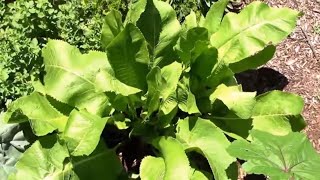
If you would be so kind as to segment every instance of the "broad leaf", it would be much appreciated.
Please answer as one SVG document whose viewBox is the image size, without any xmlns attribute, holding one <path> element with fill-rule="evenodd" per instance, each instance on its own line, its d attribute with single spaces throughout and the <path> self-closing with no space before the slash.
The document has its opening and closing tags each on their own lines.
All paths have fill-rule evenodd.
<svg viewBox="0 0 320 180">
<path fill-rule="evenodd" d="M 142 161 L 140 167 L 140 176 L 141 180 L 162 180 L 164 179 L 165 171 L 165 163 L 163 158 L 162 157 L 158 157 L 146 156 Z"/>
<path fill-rule="evenodd" d="M 199 27 L 196 27 L 191 29 L 184 33 L 181 33 L 180 37 L 175 48 L 182 62 L 187 65 L 194 61 L 194 60 L 202 51 L 206 50 L 209 43 L 208 37 L 208 33 L 207 29 Z"/>
<path fill-rule="evenodd" d="M 176 98 L 176 94 L 172 94 L 172 96 L 165 101 L 160 108 L 160 111 L 157 116 L 159 121 L 158 126 L 163 128 L 166 127 L 170 126 L 170 124 L 172 121 L 176 116 L 178 112 L 178 101 Z"/>
<path fill-rule="evenodd" d="M 164 82 L 160 87 L 160 92 L 161 98 L 166 99 L 176 90 L 178 82 L 180 78 L 182 71 L 182 65 L 179 63 L 175 62 L 171 64 L 166 66 L 161 69 L 161 77 L 162 77 Z"/>
<path fill-rule="evenodd" d="M 219 28 L 224 14 L 226 8 L 229 2 L 229 0 L 218 0 L 220 1 L 216 2 L 211 6 L 209 11 L 207 12 L 204 23 L 203 22 L 203 27 L 207 28 L 210 35 L 211 35 L 216 32 Z"/>
<path fill-rule="evenodd" d="M 220 61 L 217 61 L 217 50 L 214 48 L 209 48 L 207 47 L 194 61 L 191 65 L 190 76 L 190 88 L 191 92 L 195 95 L 197 101 L 197 105 L 201 113 L 207 113 L 212 110 L 211 103 L 209 98 L 218 85 L 222 83 L 229 84 L 233 78 L 233 73 L 226 64 Z"/>
<path fill-rule="evenodd" d="M 229 13 L 225 16 L 218 31 L 211 36 L 211 44 L 219 50 L 219 60 L 223 61 L 229 64 L 235 63 L 255 54 L 263 49 L 271 43 L 275 45 L 285 39 L 293 30 L 296 24 L 299 12 L 286 8 L 270 8 L 268 5 L 261 2 L 253 2 L 242 10 L 239 14 Z"/>
<path fill-rule="evenodd" d="M 156 158 L 157 157 L 147 156 L 142 161 L 140 167 L 140 178 L 143 180 L 163 180 L 164 178 L 165 170 L 165 166 L 164 159 L 160 157 Z M 192 168 L 189 175 L 191 180 L 207 180 L 212 179 L 211 174 L 206 172 L 204 173 L 198 170 Z"/>
<path fill-rule="evenodd" d="M 317 180 L 320 176 L 319 167 L 320 169 L 320 156 L 314 149 L 312 145 L 304 134 L 298 133 L 290 133 L 285 136 L 275 136 L 268 133 L 256 130 L 252 130 L 251 134 L 253 141 L 250 143 L 244 140 L 238 140 L 232 143 L 232 145 L 228 148 L 228 152 L 235 157 L 248 161 L 241 165 L 247 173 L 262 174 L 269 176 L 270 179 L 281 180 L 288 179 L 305 180 L 305 179 L 312 180 Z"/>
<path fill-rule="evenodd" d="M 141 0 L 133 3 L 129 12 L 128 13 L 126 21 L 127 23 L 131 22 L 137 25 L 143 34 L 147 41 L 149 45 L 149 51 L 151 55 L 153 66 L 158 66 L 162 67 L 171 63 L 175 60 L 174 58 L 173 47 L 178 38 L 180 30 L 180 24 L 176 17 L 176 13 L 173 9 L 168 3 L 156 0 Z M 143 11 L 144 7 L 147 9 Z"/>
<path fill-rule="evenodd" d="M 292 131 L 299 131 L 303 129 L 306 125 L 305 121 L 301 115 L 303 109 L 304 103 L 302 98 L 296 95 L 284 92 L 278 91 L 272 91 L 272 92 L 261 95 L 256 98 L 256 103 L 252 113 L 253 123 L 253 128 L 259 130 L 268 132 L 275 135 L 285 135 Z"/>
<path fill-rule="evenodd" d="M 186 16 L 181 28 L 181 33 L 185 33 L 189 30 L 198 26 L 197 18 L 195 12 L 191 11 L 189 15 L 187 16 Z"/>
<path fill-rule="evenodd" d="M 6 113 L 4 118 L 5 122 L 13 123 L 17 123 L 22 122 L 29 120 L 32 128 L 34 132 L 37 136 L 42 136 L 52 132 L 52 131 L 57 130 L 63 133 L 67 121 L 67 117 L 61 113 L 51 105 L 47 98 L 39 93 L 35 92 L 27 96 L 22 97 L 17 100 L 10 105 Z"/>
<path fill-rule="evenodd" d="M 176 101 L 175 98 L 177 86 L 179 80 L 182 72 L 182 65 L 179 63 L 175 62 L 171 64 L 166 66 L 161 69 L 158 67 L 153 68 L 150 72 L 147 77 L 148 89 L 147 103 L 148 109 L 148 113 L 150 114 L 159 108 L 160 105 L 160 110 L 163 110 L 164 114 L 166 114 L 170 113 L 177 104 L 177 102 L 172 102 L 171 104 L 171 101 Z M 160 103 L 161 101 L 162 99 L 162 103 Z"/>
<path fill-rule="evenodd" d="M 146 90 L 147 86 L 146 81 L 146 76 L 148 72 L 149 54 L 148 55 L 147 45 L 145 40 L 139 29 L 132 24 L 127 24 L 123 31 L 118 34 L 108 46 L 106 50 L 108 56 L 108 60 L 111 66 L 114 73 L 114 77 L 123 83 L 129 86 L 142 90 Z"/>
<path fill-rule="evenodd" d="M 208 79 L 213 71 L 215 66 L 217 63 L 217 50 L 214 48 L 207 48 L 199 57 L 195 59 L 195 61 L 191 64 L 190 77 L 191 91 L 196 94 L 194 95 L 203 94 L 200 96 L 204 96 L 203 92 L 205 92 L 202 90 L 206 89 L 205 86 L 207 85 Z M 219 79 L 218 77 L 217 80 Z"/>
<path fill-rule="evenodd" d="M 182 144 L 179 143 L 179 141 L 171 137 L 161 137 L 156 140 L 154 140 L 153 145 L 158 148 L 161 153 L 164 160 L 165 166 L 165 173 L 163 177 L 164 180 L 178 179 L 185 180 L 189 180 L 190 168 L 188 159 L 184 151 Z"/>
<path fill-rule="evenodd" d="M 75 110 L 71 112 L 69 119 L 62 137 L 66 142 L 70 153 L 74 156 L 88 155 L 91 154 L 98 144 L 100 139 L 100 136 L 105 126 L 107 119 L 105 118 L 101 118 L 88 112 L 84 110 L 79 111 Z"/>
<path fill-rule="evenodd" d="M 155 5 L 153 0 L 145 0 L 147 3 L 145 9 L 145 10 L 141 15 L 139 19 L 136 24 L 139 28 L 143 34 L 145 38 L 148 43 L 149 50 L 152 57 L 155 55 L 155 51 L 157 44 L 158 44 L 161 30 L 161 19 L 160 14 L 158 10 Z"/>
<path fill-rule="evenodd" d="M 104 93 L 99 93 L 95 92 L 95 76 L 99 69 L 105 67 L 107 64 L 107 58 L 104 52 L 90 52 L 87 54 L 83 54 L 76 48 L 62 41 L 54 40 L 50 40 L 47 45 L 42 51 L 42 55 L 44 59 L 45 68 L 46 74 L 44 78 L 46 93 L 56 99 L 62 102 L 81 109 L 87 109 L 89 112 L 101 115 L 105 114 L 108 108 L 106 104 L 108 101 Z"/>
<path fill-rule="evenodd" d="M 200 113 L 196 103 L 196 99 L 193 93 L 191 92 L 189 84 L 189 79 L 185 77 L 183 78 L 182 78 L 178 84 L 177 93 L 177 97 L 179 109 L 190 114 Z"/>
<path fill-rule="evenodd" d="M 158 67 L 154 67 L 149 73 L 147 76 L 148 90 L 147 99 L 146 106 L 147 104 L 148 113 L 149 117 L 153 112 L 157 111 L 160 105 L 160 91 L 161 91 L 160 87 L 162 87 L 165 82 L 165 81 L 161 75 L 161 69 Z"/>
<path fill-rule="evenodd" d="M 113 92 L 120 95 L 127 96 L 141 92 L 141 89 L 140 89 L 133 87 L 127 85 L 118 80 L 114 75 L 114 73 L 112 69 L 106 68 L 102 70 L 97 74 L 95 83 L 98 90 L 99 91 L 100 90 L 104 92 Z"/>
<path fill-rule="evenodd" d="M 102 28 L 101 41 L 103 47 L 106 48 L 110 43 L 123 29 L 122 16 L 120 12 L 116 10 L 112 10 L 106 14 L 105 20 Z"/>
<path fill-rule="evenodd" d="M 47 136 L 42 138 L 34 143 L 23 155 L 16 165 L 17 173 L 12 175 L 9 179 L 13 179 L 20 180 L 18 179 L 32 180 L 36 180 L 51 179 L 55 180 L 62 179 L 69 173 L 66 171 L 64 171 L 64 163 L 65 159 L 69 156 L 67 148 L 58 141 L 56 136 Z"/>
<path fill-rule="evenodd" d="M 74 173 L 78 176 L 80 180 L 85 179 L 97 180 L 101 180 L 102 177 L 106 177 L 108 179 L 112 180 L 121 179 L 120 177 L 122 176 L 123 172 L 123 168 L 119 158 L 118 157 L 114 149 L 108 149 L 103 141 L 100 141 L 100 142 L 95 150 L 89 156 L 73 157 L 72 156 L 71 161 L 73 168 Z"/>
<path fill-rule="evenodd" d="M 254 108 L 255 103 L 255 99 L 256 93 L 246 92 L 242 92 L 241 87 L 237 86 L 232 86 L 228 87 L 223 84 L 219 86 L 218 86 L 214 93 L 210 95 L 210 99 L 212 103 L 217 99 L 221 100 L 226 106 L 238 116 L 243 119 L 247 119 L 251 117 L 253 108 Z"/>
<path fill-rule="evenodd" d="M 167 99 L 166 99 L 160 104 L 160 108 L 159 108 L 161 112 L 162 112 L 166 115 L 167 115 L 173 111 L 178 105 L 177 95 L 176 92 L 172 92 Z"/>
<path fill-rule="evenodd" d="M 253 128 L 252 125 L 252 119 L 243 119 L 231 112 L 230 114 L 230 112 L 225 114 L 219 115 L 221 114 L 216 115 L 214 114 L 213 116 L 209 117 L 211 122 L 212 122 L 222 130 L 224 131 L 224 133 L 231 137 L 235 139 L 245 139 L 249 137 L 249 131 Z M 221 112 L 224 113 L 224 111 Z"/>
<path fill-rule="evenodd" d="M 299 96 L 284 92 L 277 91 L 274 91 L 261 95 L 255 98 L 256 103 L 252 104 L 253 102 L 248 93 L 249 97 L 242 100 L 243 105 L 237 108 L 243 109 L 242 114 L 234 115 L 238 113 L 227 113 L 221 116 L 220 114 L 211 116 L 210 119 L 213 122 L 219 127 L 224 130 L 225 133 L 234 138 L 237 139 L 247 138 L 250 139 L 249 132 L 251 129 L 255 129 L 263 131 L 268 132 L 275 135 L 285 135 L 293 131 L 299 131 L 303 129 L 306 125 L 305 121 L 301 115 L 303 107 L 303 100 Z M 238 116 L 247 114 L 246 116 L 251 114 L 250 119 L 244 119 Z M 226 103 L 226 105 L 230 107 L 231 106 Z M 239 103 L 242 101 L 237 100 Z"/>
<path fill-rule="evenodd" d="M 129 6 L 129 10 L 128 12 L 124 23 L 125 25 L 131 23 L 136 24 L 140 17 L 143 12 L 145 12 L 145 8 L 148 0 L 136 0 L 138 1 L 133 1 L 131 5 Z"/>
<path fill-rule="evenodd" d="M 192 173 L 190 177 L 190 180 L 209 180 L 213 179 L 210 175 L 209 177 L 205 176 L 208 175 L 198 170 L 192 169 L 193 172 Z"/>
<path fill-rule="evenodd" d="M 223 180 L 228 179 L 228 177 L 226 172 L 227 168 L 236 160 L 228 154 L 226 150 L 230 143 L 221 130 L 209 121 L 204 119 L 198 118 L 187 118 L 178 122 L 177 131 L 176 135 L 178 140 L 182 143 L 184 148 L 188 151 L 197 151 L 205 156 L 208 161 L 215 178 L 215 179 L 219 180 Z"/>
<path fill-rule="evenodd" d="M 251 69 L 255 69 L 267 63 L 273 56 L 276 50 L 276 47 L 272 45 L 269 45 L 261 51 L 254 55 L 246 58 L 238 62 L 229 65 L 230 68 L 234 73 L 238 73 Z"/>
</svg>

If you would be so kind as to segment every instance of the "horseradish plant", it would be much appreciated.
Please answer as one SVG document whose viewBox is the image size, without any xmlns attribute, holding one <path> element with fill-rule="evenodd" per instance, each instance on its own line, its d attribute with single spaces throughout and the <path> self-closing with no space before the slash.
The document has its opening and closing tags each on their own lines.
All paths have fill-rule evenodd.
<svg viewBox="0 0 320 180">
<path fill-rule="evenodd" d="M 304 135 L 297 132 L 305 128 L 305 122 L 300 114 L 303 108 L 303 101 L 299 96 L 285 92 L 275 91 L 257 96 L 255 92 L 243 92 L 234 77 L 234 73 L 255 68 L 267 62 L 274 54 L 276 45 L 290 34 L 295 27 L 299 12 L 286 8 L 271 8 L 260 2 L 255 2 L 249 5 L 239 14 L 229 13 L 223 16 L 228 0 L 221 0 L 213 5 L 206 16 L 197 21 L 194 12 L 189 14 L 182 26 L 176 18 L 175 12 L 167 3 L 155 0 L 141 0 L 133 3 L 123 23 L 120 12 L 113 10 L 107 14 L 102 32 L 102 43 L 106 52 L 92 51 L 83 55 L 77 48 L 58 40 L 50 40 L 42 52 L 46 72 L 43 83 L 35 83 L 35 92 L 12 103 L 3 118 L 6 123 L 23 123 L 29 120 L 32 131 L 38 138 L 22 155 L 10 170 L 9 179 L 112 179 L 130 178 L 174 180 L 179 179 L 214 179 L 218 180 L 237 179 L 238 168 L 236 162 L 238 158 L 246 161 L 242 166 L 247 173 L 263 174 L 272 179 L 302 179 L 315 180 L 319 178 L 320 158 Z M 120 159 L 124 160 L 125 156 L 119 152 L 119 148 L 124 146 L 134 139 L 139 139 L 138 146 L 132 146 L 127 152 L 133 152 L 137 149 L 148 152 L 141 162 L 135 159 L 139 166 L 139 171 L 135 171 L 131 168 L 122 166 Z M 106 124 L 128 132 L 127 139 L 114 146 L 107 147 L 106 142 L 114 141 L 117 137 L 108 135 L 110 128 L 106 128 Z M 105 129 L 107 136 L 100 136 Z"/>
</svg>

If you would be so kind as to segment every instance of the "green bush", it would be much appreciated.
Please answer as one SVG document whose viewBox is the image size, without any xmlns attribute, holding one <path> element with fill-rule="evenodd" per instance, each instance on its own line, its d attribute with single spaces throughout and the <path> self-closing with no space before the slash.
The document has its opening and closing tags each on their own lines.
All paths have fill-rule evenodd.
<svg viewBox="0 0 320 180">
<path fill-rule="evenodd" d="M 32 82 L 42 77 L 43 73 L 43 64 L 40 49 L 46 44 L 48 39 L 61 39 L 68 42 L 73 45 L 77 46 L 81 51 L 85 52 L 90 49 L 101 50 L 100 39 L 99 35 L 103 22 L 104 11 L 105 12 L 112 8 L 121 10 L 125 14 L 127 6 L 125 2 L 121 0 L 113 1 L 96 1 L 72 0 L 68 1 L 56 0 L 18 0 L 12 3 L 5 4 L 4 0 L 1 0 L 0 7 L 0 85 L 0 97 L 2 97 L 0 101 L 0 111 L 5 109 L 5 103 L 9 103 L 13 100 L 19 97 L 27 94 L 33 91 Z"/>
<path fill-rule="evenodd" d="M 196 12 L 197 16 L 200 17 L 201 15 L 201 13 L 200 8 L 203 7 L 199 5 L 201 5 L 201 2 L 194 0 L 162 0 L 168 2 L 174 9 L 176 11 L 177 17 L 180 22 L 183 22 L 186 16 L 192 11 Z"/>
</svg>

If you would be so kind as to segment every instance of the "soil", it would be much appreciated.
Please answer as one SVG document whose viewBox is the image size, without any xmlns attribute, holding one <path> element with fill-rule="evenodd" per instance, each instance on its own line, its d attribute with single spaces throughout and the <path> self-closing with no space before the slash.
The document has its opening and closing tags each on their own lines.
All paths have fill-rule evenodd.
<svg viewBox="0 0 320 180">
<path fill-rule="evenodd" d="M 289 7 L 297 10 L 303 13 L 299 21 L 295 30 L 287 39 L 277 46 L 277 50 L 274 58 L 264 67 L 271 68 L 267 70 L 261 70 L 250 72 L 257 74 L 257 81 L 261 84 L 268 83 L 264 88 L 260 87 L 257 92 L 278 89 L 282 89 L 285 91 L 298 94 L 304 98 L 305 106 L 303 114 L 308 125 L 305 131 L 315 148 L 320 152 L 320 72 L 320 32 L 316 32 L 316 27 L 320 27 L 320 0 L 263 0 L 265 2 L 273 7 Z M 246 3 L 248 3 L 253 0 L 247 0 Z"/>
</svg>

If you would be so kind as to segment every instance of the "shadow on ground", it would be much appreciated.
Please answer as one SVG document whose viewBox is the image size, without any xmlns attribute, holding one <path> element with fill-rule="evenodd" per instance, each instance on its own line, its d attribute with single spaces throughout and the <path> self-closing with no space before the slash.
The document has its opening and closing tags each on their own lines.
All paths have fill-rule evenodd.
<svg viewBox="0 0 320 180">
<path fill-rule="evenodd" d="M 251 174 L 253 175 L 248 175 L 244 177 L 244 180 L 267 180 L 267 178 L 265 176 L 261 175 L 257 175 Z"/>
<path fill-rule="evenodd" d="M 239 73 L 235 75 L 238 82 L 238 83 L 242 85 L 243 91 L 248 92 L 252 92 L 256 91 L 258 95 L 269 91 L 276 90 L 283 90 L 289 82 L 287 78 L 282 74 L 274 69 L 264 67 L 256 70 L 250 70 L 243 72 Z"/>
</svg>

